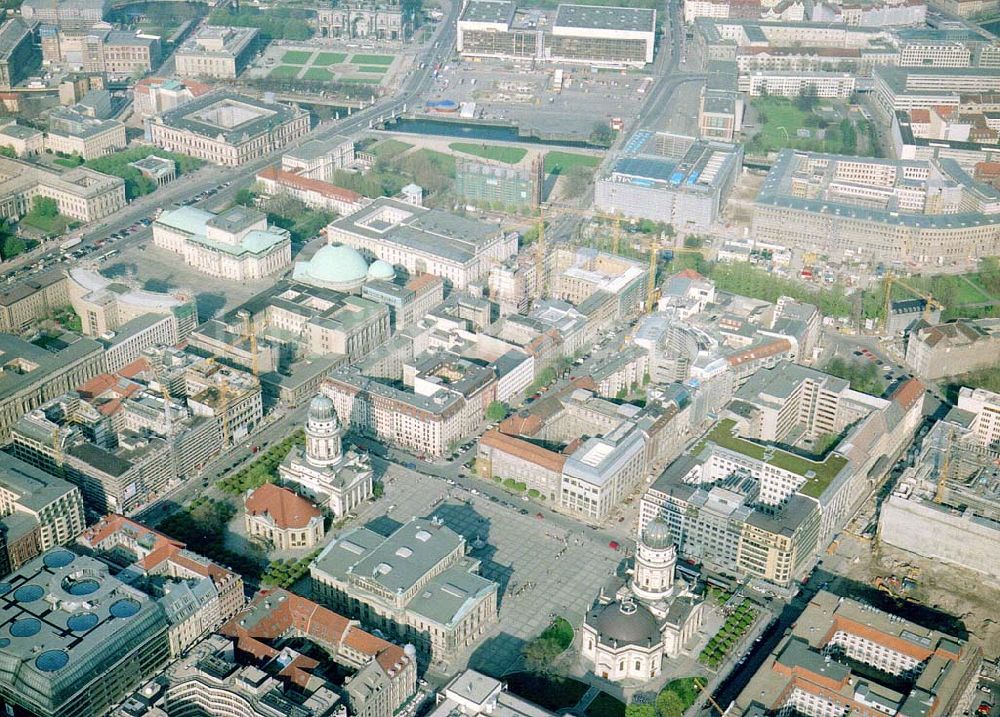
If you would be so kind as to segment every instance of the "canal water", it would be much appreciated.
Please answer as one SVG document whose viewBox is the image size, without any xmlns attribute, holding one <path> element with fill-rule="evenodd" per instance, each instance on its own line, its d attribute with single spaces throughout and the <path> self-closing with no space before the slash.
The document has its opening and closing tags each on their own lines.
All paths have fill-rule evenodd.
<svg viewBox="0 0 1000 717">
<path fill-rule="evenodd" d="M 584 141 L 553 138 L 545 138 L 520 134 L 516 126 L 428 119 L 401 118 L 385 124 L 385 128 L 390 131 L 403 133 L 438 136 L 487 141 L 507 141 L 575 148 L 596 149 L 603 150 L 607 148 Z"/>
</svg>

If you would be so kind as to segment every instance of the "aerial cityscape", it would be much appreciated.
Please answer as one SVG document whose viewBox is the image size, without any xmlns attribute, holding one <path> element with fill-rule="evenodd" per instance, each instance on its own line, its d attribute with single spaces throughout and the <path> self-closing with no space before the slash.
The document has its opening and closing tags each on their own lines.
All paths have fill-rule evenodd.
<svg viewBox="0 0 1000 717">
<path fill-rule="evenodd" d="M 0 713 L 7 717 L 997 717 L 1000 713 L 1000 0 L 3 0 L 0 38 Z"/>
</svg>

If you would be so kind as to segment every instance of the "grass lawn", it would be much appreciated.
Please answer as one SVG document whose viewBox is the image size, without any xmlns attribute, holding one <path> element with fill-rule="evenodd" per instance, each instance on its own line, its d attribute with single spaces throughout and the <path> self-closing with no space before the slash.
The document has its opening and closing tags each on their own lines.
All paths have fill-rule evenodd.
<svg viewBox="0 0 1000 717">
<path fill-rule="evenodd" d="M 437 167 L 438 171 L 444 175 L 454 177 L 455 171 L 455 159 L 453 156 L 432 150 L 426 149 L 420 149 L 404 158 L 404 160 L 413 157 L 417 159 L 425 157 L 433 164 Z"/>
<path fill-rule="evenodd" d="M 387 139 L 377 143 L 372 146 L 368 150 L 378 158 L 392 158 L 404 152 L 413 147 L 413 145 L 408 143 L 393 139 Z"/>
<path fill-rule="evenodd" d="M 600 157 L 581 154 L 557 151 L 551 151 L 546 153 L 544 160 L 544 172 L 548 174 L 554 173 L 561 174 L 576 166 L 581 166 L 589 168 L 597 167 L 600 162 Z"/>
<path fill-rule="evenodd" d="M 661 692 L 673 692 L 679 697 L 684 705 L 685 709 L 689 708 L 697 700 L 700 693 L 700 689 L 696 682 L 696 678 L 692 677 L 686 677 L 673 680 L 665 685 Z M 706 682 L 702 678 L 701 683 Z"/>
<path fill-rule="evenodd" d="M 857 136 L 861 132 L 861 128 L 854 128 L 855 144 L 851 146 L 846 145 L 839 122 L 834 122 L 824 128 L 824 139 L 819 138 L 820 118 L 811 112 L 801 110 L 792 100 L 778 97 L 758 97 L 753 100 L 752 105 L 757 111 L 760 119 L 760 131 L 751 138 L 747 146 L 748 151 L 755 153 L 765 153 L 784 148 L 791 148 L 810 151 L 854 154 Z M 811 134 L 808 138 L 797 137 L 797 131 L 804 128 Z"/>
<path fill-rule="evenodd" d="M 42 216 L 32 211 L 21 218 L 20 222 L 24 224 L 35 228 L 48 234 L 62 234 L 73 221 L 71 218 L 58 214 L 52 217 Z"/>
<path fill-rule="evenodd" d="M 302 70 L 302 66 L 288 65 L 280 65 L 271 70 L 269 77 L 281 79 L 297 77 L 298 73 Z"/>
<path fill-rule="evenodd" d="M 502 146 L 457 142 L 449 144 L 449 148 L 454 151 L 508 164 L 515 164 L 521 161 L 527 153 L 526 149 Z"/>
<path fill-rule="evenodd" d="M 320 52 L 313 60 L 312 65 L 315 66 L 324 66 L 322 67 L 343 63 L 347 57 L 347 53 L 329 52 Z"/>
<path fill-rule="evenodd" d="M 284 53 L 281 60 L 283 64 L 300 65 L 304 65 L 308 63 L 313 54 L 312 52 L 304 51 L 297 51 L 293 50 Z"/>
<path fill-rule="evenodd" d="M 52 159 L 53 163 L 63 167 L 70 168 L 74 168 L 78 166 L 83 162 L 82 158 L 75 159 L 56 157 L 58 158 Z"/>
<path fill-rule="evenodd" d="M 394 60 L 394 56 L 366 54 L 354 54 L 351 59 L 351 63 L 359 65 L 391 65 Z"/>
<path fill-rule="evenodd" d="M 619 700 L 604 692 L 600 692 L 585 710 L 586 717 L 624 717 L 626 710 L 625 704 Z"/>
<path fill-rule="evenodd" d="M 318 66 L 311 66 L 302 74 L 302 79 L 309 80 L 328 81 L 332 79 L 332 74 L 326 67 Z"/>
<path fill-rule="evenodd" d="M 574 707 L 587 690 L 587 685 L 577 680 L 571 678 L 549 677 L 526 672 L 521 672 L 505 676 L 504 679 L 508 684 L 509 689 L 514 693 L 552 711 L 559 711 Z"/>
<path fill-rule="evenodd" d="M 358 78 L 338 78 L 337 82 L 341 83 L 352 84 L 375 85 L 379 84 L 381 80 L 373 78 Z"/>
<path fill-rule="evenodd" d="M 359 72 L 377 74 L 384 74 L 388 71 L 389 67 L 387 66 L 359 66 L 357 70 Z"/>
<path fill-rule="evenodd" d="M 930 293 L 947 305 L 949 302 L 960 305 L 986 302 L 995 299 L 982 287 L 981 282 L 974 281 L 978 274 L 967 276 L 971 281 L 965 281 L 963 277 L 958 275 L 916 276 L 905 278 L 906 283 L 917 289 Z M 898 284 L 893 287 L 893 299 L 899 299 L 913 298 L 911 292 Z"/>
</svg>

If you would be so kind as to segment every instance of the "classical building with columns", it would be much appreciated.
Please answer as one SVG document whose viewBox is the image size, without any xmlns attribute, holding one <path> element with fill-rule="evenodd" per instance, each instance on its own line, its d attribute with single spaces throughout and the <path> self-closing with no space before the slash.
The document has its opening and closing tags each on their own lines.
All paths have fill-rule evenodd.
<svg viewBox="0 0 1000 717">
<path fill-rule="evenodd" d="M 306 443 L 304 448 L 294 447 L 279 467 L 279 473 L 283 482 L 322 506 L 326 505 L 337 519 L 353 511 L 373 494 L 373 473 L 368 456 L 349 449 L 345 452 L 342 440 L 343 430 L 332 400 L 321 394 L 313 398 L 309 406 L 305 430 Z"/>
<path fill-rule="evenodd" d="M 678 657 L 700 628 L 703 620 L 704 606 L 702 598 L 690 592 L 686 584 L 676 579 L 677 549 L 668 525 L 659 518 L 649 522 L 637 542 L 636 553 L 629 581 L 614 581 L 602 589 L 598 599 L 586 614 L 582 630 L 582 652 L 592 671 L 603 679 L 614 681 L 631 680 L 646 682 L 660 675 L 664 658 Z"/>
</svg>

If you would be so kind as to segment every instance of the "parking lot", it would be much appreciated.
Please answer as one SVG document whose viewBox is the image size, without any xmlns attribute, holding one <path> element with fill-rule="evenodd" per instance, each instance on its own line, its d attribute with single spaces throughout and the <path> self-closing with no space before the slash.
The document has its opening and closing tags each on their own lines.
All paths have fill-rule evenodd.
<svg viewBox="0 0 1000 717">
<path fill-rule="evenodd" d="M 475 102 L 477 119 L 513 121 L 525 132 L 536 131 L 540 134 L 578 135 L 581 140 L 587 140 L 596 121 L 608 122 L 614 117 L 632 118 L 638 116 L 643 96 L 639 91 L 647 75 L 637 71 L 607 71 L 593 72 L 585 68 L 565 69 L 562 88 L 554 87 L 554 69 L 528 69 L 497 61 L 472 62 L 460 61 L 444 66 L 432 89 L 424 98 L 429 101 L 451 100 L 455 102 Z"/>
</svg>

